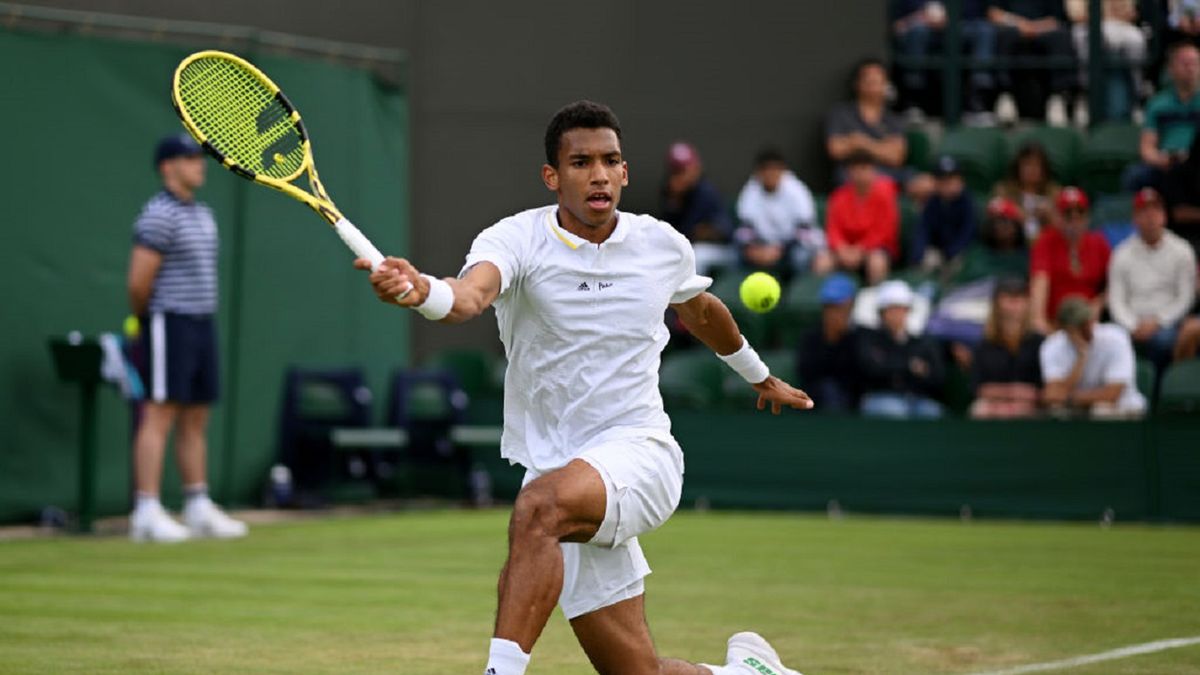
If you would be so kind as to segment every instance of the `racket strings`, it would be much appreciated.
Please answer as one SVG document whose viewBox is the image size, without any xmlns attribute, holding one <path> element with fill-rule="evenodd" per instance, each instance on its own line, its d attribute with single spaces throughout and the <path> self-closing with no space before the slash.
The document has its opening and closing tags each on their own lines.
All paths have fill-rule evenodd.
<svg viewBox="0 0 1200 675">
<path fill-rule="evenodd" d="M 274 92 L 250 72 L 235 62 L 216 58 L 201 58 L 189 64 L 179 76 L 179 101 L 196 126 L 216 150 L 246 169 L 276 178 L 291 179 L 303 168 L 305 154 L 301 137 L 289 111 L 277 99 Z"/>
</svg>

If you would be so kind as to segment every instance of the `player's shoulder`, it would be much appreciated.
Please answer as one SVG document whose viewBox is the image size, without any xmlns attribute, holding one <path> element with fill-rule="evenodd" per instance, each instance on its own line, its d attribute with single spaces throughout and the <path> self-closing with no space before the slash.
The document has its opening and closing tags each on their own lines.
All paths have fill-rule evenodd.
<svg viewBox="0 0 1200 675">
<path fill-rule="evenodd" d="M 484 229 L 477 235 L 476 239 L 499 239 L 513 244 L 527 242 L 543 225 L 552 207 L 544 206 L 526 210 L 504 217 Z"/>
<path fill-rule="evenodd" d="M 619 216 L 629 229 L 629 236 L 661 245 L 669 245 L 675 247 L 690 247 L 690 242 L 677 230 L 670 224 L 651 215 L 627 212 L 621 211 Z"/>
</svg>

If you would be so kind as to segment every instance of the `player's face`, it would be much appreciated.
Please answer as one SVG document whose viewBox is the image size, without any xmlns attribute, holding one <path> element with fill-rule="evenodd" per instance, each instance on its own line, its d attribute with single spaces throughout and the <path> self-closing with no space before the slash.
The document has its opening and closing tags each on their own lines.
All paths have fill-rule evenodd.
<svg viewBox="0 0 1200 675">
<path fill-rule="evenodd" d="M 165 178 L 176 183 L 189 190 L 197 190 L 204 184 L 206 172 L 206 161 L 203 155 L 187 157 L 178 157 L 163 162 L 162 167 Z"/>
<path fill-rule="evenodd" d="M 543 166 L 543 177 L 547 187 L 558 194 L 559 203 L 577 222 L 590 227 L 601 227 L 611 222 L 618 204 L 622 187 L 628 184 L 628 169 L 621 153 L 620 142 L 613 130 L 605 128 L 594 129 L 576 128 L 564 133 L 561 140 L 557 167 Z"/>
</svg>

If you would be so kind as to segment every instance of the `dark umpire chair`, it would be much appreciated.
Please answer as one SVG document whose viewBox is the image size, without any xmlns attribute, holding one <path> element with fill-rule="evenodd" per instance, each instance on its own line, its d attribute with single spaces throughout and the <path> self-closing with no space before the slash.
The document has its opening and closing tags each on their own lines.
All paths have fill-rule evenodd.
<svg viewBox="0 0 1200 675">
<path fill-rule="evenodd" d="M 387 424 L 403 429 L 407 435 L 407 445 L 403 454 L 409 478 L 404 490 L 410 494 L 436 494 L 440 496 L 465 497 L 469 491 L 471 456 L 469 449 L 460 446 L 452 440 L 453 428 L 465 421 L 469 398 L 454 374 L 445 370 L 401 370 L 394 373 L 391 382 Z"/>
<path fill-rule="evenodd" d="M 372 395 L 366 384 L 361 369 L 307 370 L 293 367 L 287 370 L 280 422 L 279 460 L 290 469 L 294 493 L 292 506 L 312 507 L 321 506 L 328 497 L 327 490 L 335 483 L 348 481 L 378 483 L 382 464 L 378 453 L 368 449 L 337 452 L 331 439 L 331 431 L 336 428 L 363 428 L 369 426 Z"/>
</svg>

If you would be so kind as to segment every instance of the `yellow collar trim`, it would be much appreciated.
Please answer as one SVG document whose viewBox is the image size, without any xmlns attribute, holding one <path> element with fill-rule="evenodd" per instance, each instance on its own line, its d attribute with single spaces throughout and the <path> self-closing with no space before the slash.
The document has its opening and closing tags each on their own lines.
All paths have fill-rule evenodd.
<svg viewBox="0 0 1200 675">
<path fill-rule="evenodd" d="M 574 242 L 568 238 L 569 233 L 556 224 L 554 212 L 547 213 L 547 223 L 552 233 L 563 243 L 573 250 L 577 250 L 581 244 Z"/>
</svg>

